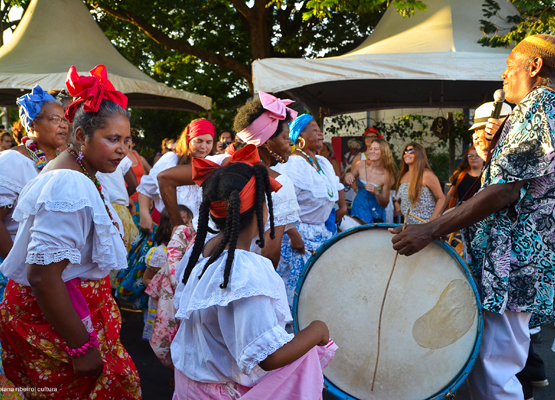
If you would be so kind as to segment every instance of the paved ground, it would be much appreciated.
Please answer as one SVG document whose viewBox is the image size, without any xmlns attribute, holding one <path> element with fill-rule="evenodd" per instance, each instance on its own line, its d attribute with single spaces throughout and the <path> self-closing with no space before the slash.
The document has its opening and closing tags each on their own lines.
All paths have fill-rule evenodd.
<svg viewBox="0 0 555 400">
<path fill-rule="evenodd" d="M 161 364 L 152 351 L 148 342 L 141 340 L 143 325 L 142 313 L 134 313 L 123 310 L 122 315 L 126 320 L 122 327 L 121 338 L 123 344 L 132 357 L 138 369 L 142 384 L 144 400 L 171 400 L 173 391 L 170 381 L 172 377 L 172 372 Z M 555 353 L 551 351 L 551 346 L 555 337 L 555 327 L 551 324 L 542 328 L 543 343 L 535 346 L 536 351 L 545 361 L 547 375 L 552 384 L 546 387 L 535 389 L 534 400 L 555 400 Z M 463 383 L 456 396 L 456 400 L 470 400 L 467 385 Z M 323 400 L 336 400 L 333 396 L 325 394 Z"/>
</svg>

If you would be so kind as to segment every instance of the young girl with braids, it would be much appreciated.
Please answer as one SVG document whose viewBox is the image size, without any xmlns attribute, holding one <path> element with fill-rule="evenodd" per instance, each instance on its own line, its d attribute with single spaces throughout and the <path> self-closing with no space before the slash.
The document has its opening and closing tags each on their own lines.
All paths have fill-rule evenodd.
<svg viewBox="0 0 555 400">
<path fill-rule="evenodd" d="M 175 270 L 180 283 L 176 292 L 175 303 L 178 308 L 176 316 L 182 322 L 171 346 L 172 361 L 175 367 L 175 388 L 174 399 L 192 399 L 199 400 L 240 398 L 245 400 L 268 398 L 279 400 L 304 398 L 320 399 L 323 385 L 322 367 L 329 362 L 336 347 L 330 340 L 327 326 L 322 321 L 315 321 L 295 335 L 286 333 L 284 325 L 292 320 L 287 301 L 284 284 L 268 259 L 249 251 L 253 239 L 257 237 L 260 248 L 265 245 L 264 226 L 269 214 L 270 236 L 274 236 L 274 228 L 271 192 L 279 189 L 281 185 L 268 176 L 267 168 L 261 164 L 255 146 L 249 145 L 235 153 L 229 163 L 222 167 L 208 160 L 193 160 L 193 180 L 203 188 L 203 199 L 200 207 L 199 224 L 195 243 Z M 208 234 L 209 214 L 220 232 L 216 235 Z"/>
</svg>

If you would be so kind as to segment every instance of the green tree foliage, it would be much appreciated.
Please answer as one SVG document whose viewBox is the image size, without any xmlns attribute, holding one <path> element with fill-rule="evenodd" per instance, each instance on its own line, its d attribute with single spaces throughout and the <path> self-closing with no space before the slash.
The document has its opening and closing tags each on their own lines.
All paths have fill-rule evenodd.
<svg viewBox="0 0 555 400">
<path fill-rule="evenodd" d="M 267 0 L 190 0 L 186 2 L 174 0 L 160 0 L 149 2 L 138 0 L 86 0 L 95 18 L 104 32 L 124 57 L 155 79 L 176 88 L 210 96 L 213 100 L 212 119 L 218 131 L 230 129 L 237 108 L 246 102 L 252 95 L 251 65 L 253 60 L 269 57 L 315 57 L 340 55 L 358 46 L 369 34 L 385 10 L 385 5 L 366 13 L 344 12 L 333 12 L 330 18 L 319 19 L 315 18 L 303 19 L 303 13 L 307 11 L 305 1 L 284 0 L 278 3 Z M 133 125 L 143 130 L 146 138 L 154 137 L 158 143 L 165 137 L 177 137 L 188 121 L 207 114 L 189 114 L 183 117 L 183 113 L 175 112 L 160 113 L 147 110 L 134 110 Z M 165 128 L 156 130 L 153 121 L 163 114 L 165 119 L 158 124 Z"/>
<path fill-rule="evenodd" d="M 555 34 L 555 5 L 553 1 L 523 0 L 510 0 L 517 8 L 519 14 L 508 16 L 504 21 L 514 24 L 514 27 L 506 34 L 498 36 L 499 27 L 487 20 L 480 20 L 482 25 L 485 36 L 480 39 L 480 43 L 485 46 L 496 47 L 505 47 L 518 43 L 526 37 L 535 34 Z M 499 3 L 495 0 L 484 0 L 483 9 L 485 18 L 490 18 L 494 16 L 499 17 Z"/>
<path fill-rule="evenodd" d="M 16 28 L 20 21 L 20 19 L 10 19 L 10 12 L 14 8 L 23 8 L 23 12 L 28 6 L 31 0 L 0 0 L 0 46 L 4 45 L 3 40 L 3 32 L 9 29 L 13 32 Z"/>
</svg>

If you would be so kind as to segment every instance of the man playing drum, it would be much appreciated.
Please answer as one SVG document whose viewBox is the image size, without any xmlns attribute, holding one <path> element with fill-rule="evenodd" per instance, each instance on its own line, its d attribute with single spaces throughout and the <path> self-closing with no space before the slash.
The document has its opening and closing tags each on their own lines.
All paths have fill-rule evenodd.
<svg viewBox="0 0 555 400">
<path fill-rule="evenodd" d="M 452 212 L 424 225 L 409 226 L 400 234 L 400 228 L 389 229 L 393 233 L 398 233 L 393 239 L 393 248 L 403 255 L 411 255 L 419 251 L 432 241 L 473 224 L 476 231 L 465 253 L 471 269 L 480 285 L 484 318 L 484 331 L 479 357 L 469 377 L 472 400 L 523 399 L 522 387 L 514 375 L 524 368 L 529 346 L 529 325 L 536 326 L 553 319 L 555 256 L 555 35 L 535 35 L 524 39 L 507 58 L 507 68 L 502 75 L 507 101 L 516 105 L 514 110 L 492 139 L 487 162 L 482 175 L 482 184 L 478 193 Z"/>
</svg>

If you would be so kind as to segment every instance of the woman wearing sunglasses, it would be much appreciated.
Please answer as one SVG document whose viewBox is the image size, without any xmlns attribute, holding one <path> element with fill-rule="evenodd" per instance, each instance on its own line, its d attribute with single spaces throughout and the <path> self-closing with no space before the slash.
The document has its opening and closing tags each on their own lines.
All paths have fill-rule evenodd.
<svg viewBox="0 0 555 400">
<path fill-rule="evenodd" d="M 397 187 L 398 198 L 395 203 L 396 210 L 406 218 L 408 224 L 419 224 L 427 222 L 437 218 L 443 207 L 445 199 L 440 183 L 436 175 L 431 170 L 425 150 L 421 145 L 411 142 L 405 146 L 402 155 L 399 179 L 398 178 Z"/>
</svg>

